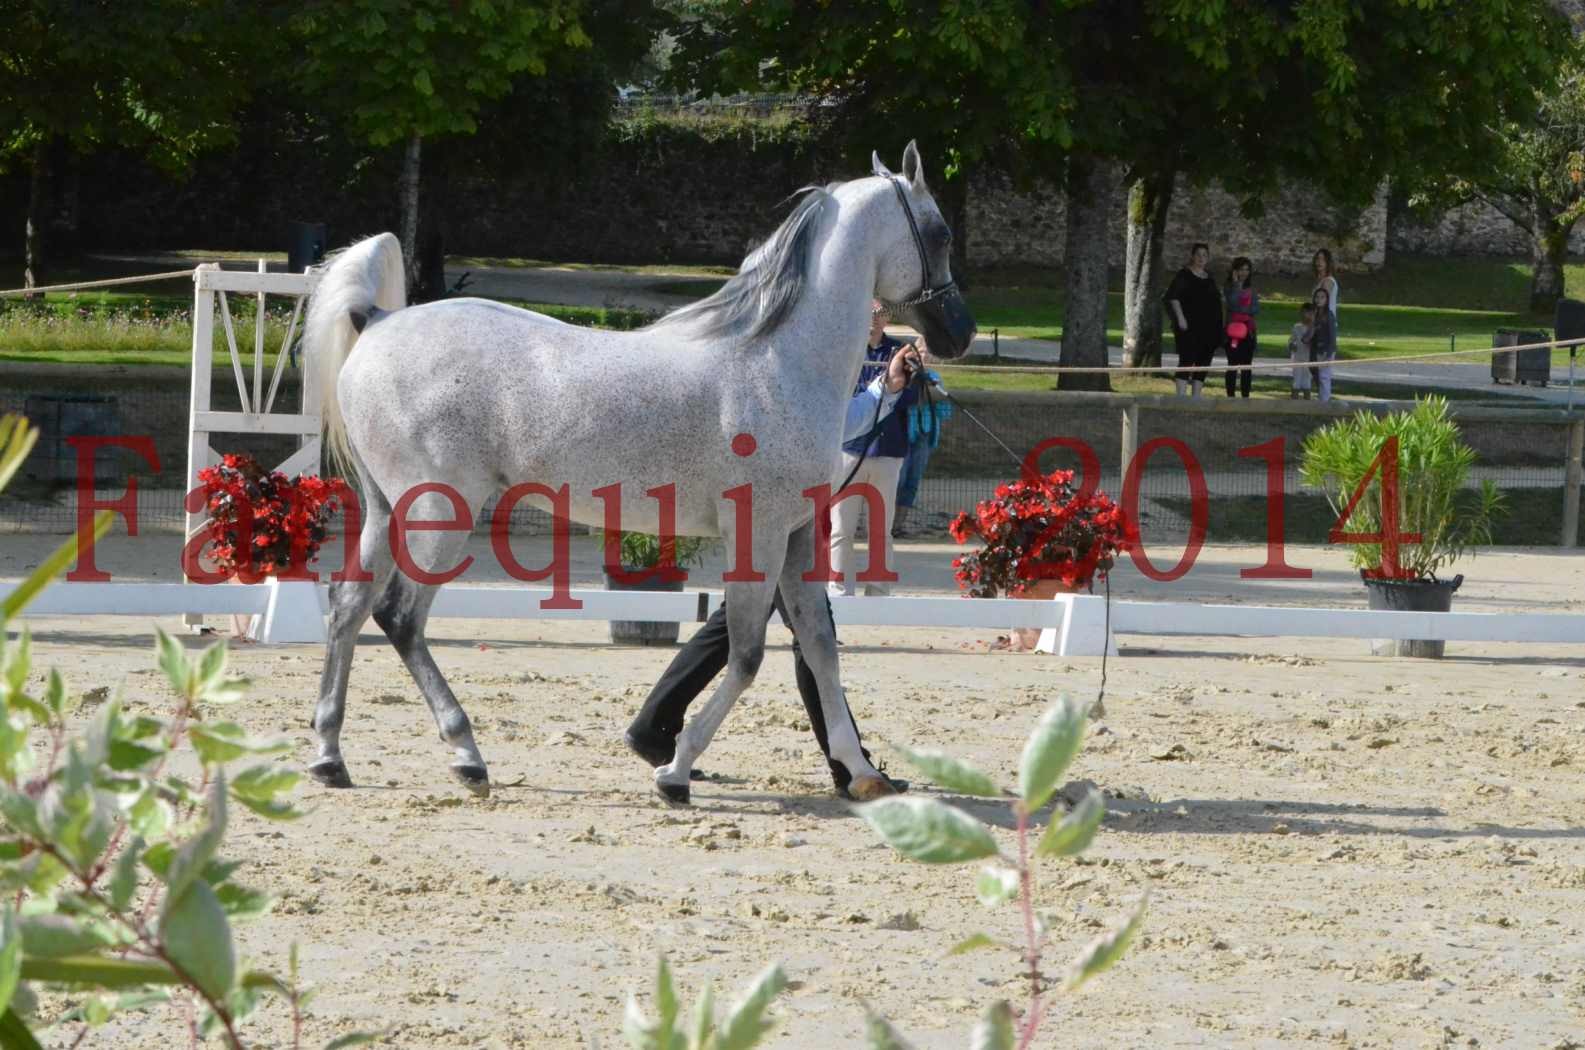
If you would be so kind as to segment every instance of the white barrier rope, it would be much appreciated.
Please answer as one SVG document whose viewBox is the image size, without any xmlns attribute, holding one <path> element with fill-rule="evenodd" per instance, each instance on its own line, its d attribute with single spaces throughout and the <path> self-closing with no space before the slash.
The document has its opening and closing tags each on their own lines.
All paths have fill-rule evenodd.
<svg viewBox="0 0 1585 1050">
<path fill-rule="evenodd" d="M 143 283 L 148 283 L 190 276 L 195 273 L 195 269 L 183 270 L 83 282 L 7 290 L 0 290 L 0 298 L 17 297 L 60 291 L 69 291 Z"/>
</svg>

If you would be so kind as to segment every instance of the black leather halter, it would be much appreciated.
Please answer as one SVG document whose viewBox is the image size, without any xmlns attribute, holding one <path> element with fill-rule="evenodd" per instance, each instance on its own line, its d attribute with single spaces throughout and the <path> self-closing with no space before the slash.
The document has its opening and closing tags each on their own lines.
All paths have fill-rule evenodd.
<svg viewBox="0 0 1585 1050">
<path fill-rule="evenodd" d="M 956 280 L 950 280 L 941 286 L 933 286 L 933 273 L 917 222 L 899 178 L 894 175 L 884 175 L 893 188 L 907 220 L 920 259 L 922 270 L 922 283 L 920 292 L 910 299 L 897 302 L 881 300 L 894 315 L 901 309 L 925 304 L 956 289 Z"/>
</svg>

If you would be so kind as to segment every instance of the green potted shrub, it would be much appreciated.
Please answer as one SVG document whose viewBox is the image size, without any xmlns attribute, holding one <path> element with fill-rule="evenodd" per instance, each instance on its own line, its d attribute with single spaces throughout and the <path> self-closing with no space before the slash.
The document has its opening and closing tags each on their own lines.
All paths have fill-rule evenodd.
<svg viewBox="0 0 1585 1050">
<path fill-rule="evenodd" d="M 1443 397 L 1425 396 L 1410 410 L 1377 415 L 1364 411 L 1316 430 L 1306 439 L 1302 452 L 1301 478 L 1304 484 L 1322 491 L 1339 518 L 1331 541 L 1351 543 L 1351 559 L 1365 583 L 1371 609 L 1448 612 L 1463 575 L 1444 580 L 1437 575 L 1475 546 L 1492 543 L 1492 522 L 1506 511 L 1504 497 L 1489 480 L 1472 489 L 1466 485 L 1477 455 L 1464 441 Z M 1440 658 L 1445 647 L 1442 640 L 1376 641 L 1376 654 Z"/>
<path fill-rule="evenodd" d="M 674 564 L 684 572 L 680 577 L 667 580 L 654 573 L 640 580 L 623 580 L 613 576 L 609 568 L 605 567 L 606 589 L 615 591 L 626 590 L 680 592 L 686 580 L 686 569 L 703 565 L 705 553 L 714 541 L 708 538 L 679 536 L 674 539 Z M 678 622 L 611 620 L 610 625 L 610 640 L 616 644 L 641 645 L 672 645 L 678 642 L 679 626 Z M 655 535 L 636 532 L 621 532 L 619 542 L 620 562 L 623 572 L 632 573 L 654 568 L 662 562 L 662 541 Z M 598 535 L 603 546 L 604 533 Z"/>
</svg>

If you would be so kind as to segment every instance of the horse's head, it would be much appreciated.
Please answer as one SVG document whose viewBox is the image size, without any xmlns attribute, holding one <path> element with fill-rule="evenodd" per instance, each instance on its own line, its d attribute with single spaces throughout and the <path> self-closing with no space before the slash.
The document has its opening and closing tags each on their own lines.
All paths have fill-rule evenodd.
<svg viewBox="0 0 1585 1050">
<path fill-rule="evenodd" d="M 933 356 L 946 359 L 961 357 L 970 349 L 977 326 L 950 272 L 951 232 L 926 185 L 916 144 L 911 140 L 904 152 L 901 174 L 894 174 L 873 154 L 874 174 L 889 181 L 894 198 L 895 223 L 887 223 L 886 230 L 895 232 L 882 246 L 875 295 L 887 305 L 895 318 L 922 333 Z"/>
</svg>

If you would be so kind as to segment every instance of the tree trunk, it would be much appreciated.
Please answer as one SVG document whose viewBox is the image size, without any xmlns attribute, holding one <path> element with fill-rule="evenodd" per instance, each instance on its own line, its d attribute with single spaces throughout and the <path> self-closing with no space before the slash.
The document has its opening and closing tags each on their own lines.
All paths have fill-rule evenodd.
<svg viewBox="0 0 1585 1050">
<path fill-rule="evenodd" d="M 1533 222 L 1531 228 L 1532 258 L 1532 283 L 1530 295 L 1530 308 L 1532 313 L 1550 315 L 1555 308 L 1557 300 L 1565 295 L 1565 266 L 1569 237 L 1574 223 L 1564 223 L 1560 217 L 1561 209 L 1538 195 L 1533 202 Z"/>
<path fill-rule="evenodd" d="M 1162 357 L 1163 308 L 1160 301 L 1165 289 L 1165 275 L 1162 265 L 1165 227 L 1175 184 L 1175 172 L 1168 171 L 1147 176 L 1136 181 L 1130 188 L 1124 289 L 1125 323 L 1123 342 L 1123 364 L 1132 367 L 1160 366 Z"/>
<path fill-rule="evenodd" d="M 34 288 L 44 283 L 45 230 L 48 211 L 48 180 L 50 143 L 47 137 L 35 144 L 32 154 L 28 205 L 25 230 L 25 253 L 23 283 L 24 288 Z M 36 295 L 30 294 L 25 298 L 34 299 Z"/>
<path fill-rule="evenodd" d="M 409 293 L 416 292 L 419 282 L 419 257 L 417 239 L 419 220 L 419 208 L 422 135 L 416 131 L 411 133 L 406 144 L 400 182 L 401 228 L 401 245 Z"/>
<path fill-rule="evenodd" d="M 1110 199 L 1112 168 L 1091 158 L 1071 158 L 1066 182 L 1065 283 L 1066 294 L 1059 363 L 1066 366 L 1105 367 L 1108 363 L 1106 334 Z M 1064 373 L 1058 376 L 1058 390 L 1111 390 L 1109 376 L 1103 373 Z"/>
</svg>

